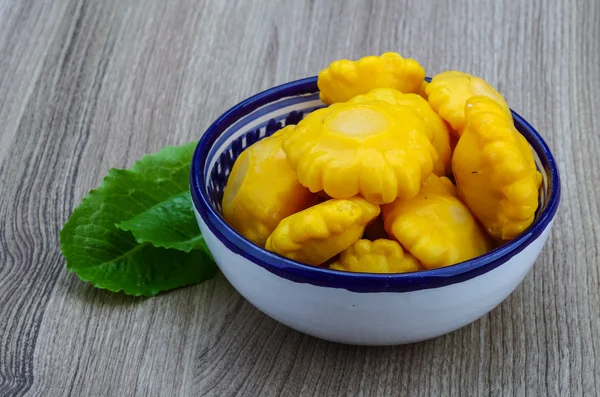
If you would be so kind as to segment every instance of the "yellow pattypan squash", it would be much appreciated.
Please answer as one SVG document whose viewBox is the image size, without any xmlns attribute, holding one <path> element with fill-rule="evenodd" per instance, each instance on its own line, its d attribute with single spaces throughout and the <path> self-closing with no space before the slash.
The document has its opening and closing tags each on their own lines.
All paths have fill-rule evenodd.
<svg viewBox="0 0 600 397">
<path fill-rule="evenodd" d="M 388 52 L 378 56 L 367 56 L 357 61 L 339 60 L 331 63 L 329 67 L 321 71 L 318 76 L 318 85 L 320 92 L 320 98 L 322 102 L 329 104 L 346 101 L 357 95 L 364 94 L 375 88 L 394 88 L 404 93 L 418 92 L 425 77 L 425 71 L 417 61 L 409 58 L 405 59 L 399 53 Z"/>
<path fill-rule="evenodd" d="M 452 265 L 484 254 L 492 248 L 492 241 L 468 209 L 455 195 L 455 189 L 451 181 L 444 177 L 439 178 L 433 174 L 424 182 L 418 195 L 408 200 L 398 200 L 382 207 L 382 211 L 386 230 L 405 248 L 420 261 L 425 268 L 430 269 Z"/>
<path fill-rule="evenodd" d="M 455 71 L 445 71 L 433 77 L 431 82 L 425 88 L 428 96 L 428 100 L 434 110 L 438 112 L 440 116 L 450 124 L 457 135 L 461 136 L 465 123 L 465 105 L 468 99 L 474 96 L 486 96 L 496 101 L 503 110 L 510 116 L 510 110 L 502 95 L 484 80 L 478 77 L 463 72 Z"/>
<path fill-rule="evenodd" d="M 526 229 L 533 221 L 538 204 L 539 189 L 542 177 L 535 164 L 531 148 L 523 136 L 515 129 L 512 118 L 505 113 L 505 108 L 487 97 L 480 96 L 471 98 L 466 105 L 466 127 L 456 147 L 453 157 L 453 168 L 459 195 L 483 225 L 491 236 L 499 240 L 510 240 Z"/>
<path fill-rule="evenodd" d="M 373 204 L 390 203 L 398 197 L 405 198 L 412 197 L 418 192 L 422 180 L 431 174 L 438 156 L 427 136 L 430 132 L 426 122 L 411 108 L 400 106 L 394 106 L 381 100 L 367 103 L 340 103 L 312 112 L 299 122 L 293 134 L 286 134 L 282 145 L 292 169 L 297 170 L 299 181 L 313 192 L 323 191 L 333 198 L 347 198 L 360 194 Z"/>
<path fill-rule="evenodd" d="M 374 241 L 364 240 L 359 240 L 340 254 L 339 260 L 330 265 L 330 269 L 354 272 L 373 273 L 400 273 L 413 272 L 422 270 L 421 266 L 418 260 L 408 252 L 405 252 L 399 243 L 395 241 L 387 239 L 379 239 Z"/>
<path fill-rule="evenodd" d="M 294 126 L 288 126 L 271 136 L 258 141 L 242 152 L 235 162 L 225 188 L 222 205 L 224 219 L 237 231 L 247 239 L 258 245 L 263 246 L 269 236 L 283 218 L 302 210 L 316 203 L 316 196 L 299 183 L 296 173 L 290 167 L 281 146 L 282 141 L 285 135 L 293 131 Z"/>
<path fill-rule="evenodd" d="M 411 108 L 425 121 L 433 134 L 429 137 L 438 155 L 438 159 L 434 165 L 434 173 L 439 176 L 443 176 L 451 174 L 451 158 L 450 129 L 446 122 L 433 110 L 428 102 L 419 95 L 410 93 L 404 94 L 395 89 L 385 88 L 379 88 L 371 91 L 367 94 L 356 96 L 348 102 L 355 103 L 363 103 L 378 100 L 384 101 L 393 105 L 404 106 Z"/>
<path fill-rule="evenodd" d="M 357 196 L 349 199 L 332 199 L 316 205 L 283 219 L 267 240 L 266 249 L 291 259 L 307 264 L 318 266 L 330 259 L 350 246 L 362 236 L 366 225 L 378 216 L 380 212 L 380 208 Z"/>
<path fill-rule="evenodd" d="M 423 99 L 428 100 L 428 96 L 426 91 L 427 85 L 428 87 L 429 82 L 425 81 L 423 81 L 418 91 L 417 90 L 417 94 L 421 96 Z"/>
</svg>

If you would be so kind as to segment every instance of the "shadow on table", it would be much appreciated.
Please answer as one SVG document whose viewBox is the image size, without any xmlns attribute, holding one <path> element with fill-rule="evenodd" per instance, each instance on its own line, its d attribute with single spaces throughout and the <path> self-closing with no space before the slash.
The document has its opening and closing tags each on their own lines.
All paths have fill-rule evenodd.
<svg viewBox="0 0 600 397">
<path fill-rule="evenodd" d="M 135 306 L 151 300 L 159 300 L 179 294 L 188 289 L 198 288 L 198 286 L 214 283 L 228 283 L 219 271 L 214 278 L 203 282 L 199 284 L 185 286 L 166 291 L 162 291 L 153 297 L 137 296 L 128 295 L 123 292 L 113 292 L 108 290 L 95 287 L 90 282 L 84 282 L 78 278 L 76 274 L 71 273 L 67 278 L 68 290 L 68 294 L 81 301 L 91 305 L 114 306 Z"/>
</svg>

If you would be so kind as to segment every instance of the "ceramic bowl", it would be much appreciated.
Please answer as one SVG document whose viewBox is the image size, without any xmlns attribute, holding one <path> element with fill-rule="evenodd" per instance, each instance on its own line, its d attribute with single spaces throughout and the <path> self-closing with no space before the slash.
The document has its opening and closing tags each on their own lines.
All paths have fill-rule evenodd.
<svg viewBox="0 0 600 397">
<path fill-rule="evenodd" d="M 221 215 L 221 202 L 226 181 L 235 160 L 244 149 L 288 124 L 296 124 L 311 111 L 326 106 L 319 100 L 316 76 L 285 84 L 260 93 L 234 106 L 215 121 L 202 136 L 194 154 L 191 170 L 191 191 L 198 223 L 206 242 L 222 272 L 237 291 L 262 312 L 295 330 L 330 341 L 362 345 L 388 345 L 409 343 L 436 337 L 467 325 L 490 311 L 505 299 L 519 284 L 531 268 L 548 238 L 560 199 L 560 181 L 555 161 L 547 145 L 533 127 L 513 111 L 515 124 L 533 148 L 537 165 L 543 176 L 539 209 L 531 227 L 512 241 L 480 257 L 444 268 L 404 274 L 376 274 L 343 272 L 305 265 L 269 252 L 246 240 L 228 225 Z"/>
</svg>

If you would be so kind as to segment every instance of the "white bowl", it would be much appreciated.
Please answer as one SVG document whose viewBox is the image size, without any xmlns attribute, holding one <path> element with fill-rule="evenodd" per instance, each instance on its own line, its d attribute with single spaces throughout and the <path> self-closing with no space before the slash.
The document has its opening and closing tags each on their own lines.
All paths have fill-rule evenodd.
<svg viewBox="0 0 600 397">
<path fill-rule="evenodd" d="M 435 337 L 452 331 L 470 323 L 487 313 L 504 300 L 520 283 L 533 265 L 548 237 L 560 200 L 560 180 L 553 156 L 540 135 L 522 118 L 513 112 L 516 127 L 526 138 L 534 150 L 536 163 L 543 176 L 539 210 L 531 227 L 512 241 L 482 256 L 449 267 L 406 274 L 383 274 L 349 273 L 304 265 L 269 252 L 249 242 L 230 227 L 221 216 L 221 202 L 227 178 L 237 156 L 252 143 L 273 133 L 286 124 L 295 124 L 306 114 L 325 105 L 319 100 L 316 76 L 282 85 L 253 96 L 230 109 L 212 124 L 202 137 L 193 157 L 191 172 L 191 190 L 197 219 L 204 238 L 222 272 L 238 292 L 265 314 L 294 329 L 325 340 L 357 345 L 388 345 L 410 343 Z"/>
</svg>

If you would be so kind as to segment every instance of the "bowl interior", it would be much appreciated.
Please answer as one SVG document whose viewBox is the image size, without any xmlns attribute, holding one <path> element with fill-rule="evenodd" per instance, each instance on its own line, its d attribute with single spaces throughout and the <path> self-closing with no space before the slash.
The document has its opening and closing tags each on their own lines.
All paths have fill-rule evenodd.
<svg viewBox="0 0 600 397">
<path fill-rule="evenodd" d="M 271 271 L 282 274 L 287 278 L 313 283 L 317 279 L 333 280 L 337 277 L 358 278 L 369 276 L 372 285 L 379 284 L 388 288 L 392 279 L 404 279 L 398 288 L 418 289 L 423 288 L 428 277 L 438 278 L 431 286 L 439 282 L 450 283 L 452 277 L 458 276 L 463 279 L 470 278 L 496 267 L 521 250 L 543 232 L 553 218 L 559 202 L 560 186 L 556 164 L 546 144 L 536 131 L 521 117 L 513 112 L 515 126 L 525 137 L 533 148 L 535 162 L 543 177 L 536 219 L 529 229 L 513 240 L 480 257 L 445 268 L 393 275 L 353 274 L 308 266 L 274 255 L 244 239 L 226 224 L 221 215 L 221 203 L 225 186 L 234 163 L 242 151 L 257 141 L 272 134 L 288 124 L 296 124 L 309 113 L 326 105 L 320 101 L 315 77 L 286 84 L 258 94 L 235 106 L 219 118 L 204 134 L 196 150 L 192 164 L 191 186 L 195 207 L 212 232 L 229 248 Z"/>
<path fill-rule="evenodd" d="M 244 150 L 259 140 L 271 135 L 280 129 L 290 124 L 295 125 L 312 111 L 327 106 L 320 101 L 318 92 L 307 95 L 293 96 L 277 101 L 255 110 L 229 127 L 216 141 L 209 153 L 205 170 L 206 190 L 211 205 L 221 216 L 223 194 L 228 178 L 235 161 Z"/>
</svg>

